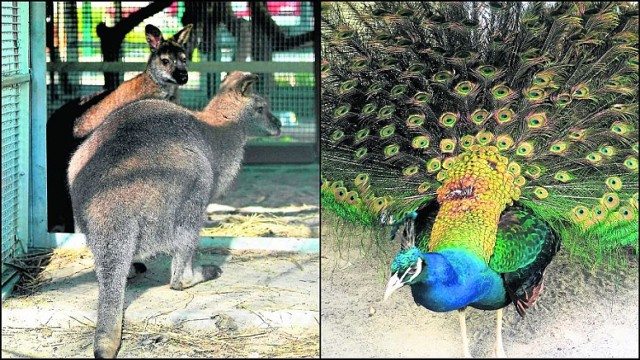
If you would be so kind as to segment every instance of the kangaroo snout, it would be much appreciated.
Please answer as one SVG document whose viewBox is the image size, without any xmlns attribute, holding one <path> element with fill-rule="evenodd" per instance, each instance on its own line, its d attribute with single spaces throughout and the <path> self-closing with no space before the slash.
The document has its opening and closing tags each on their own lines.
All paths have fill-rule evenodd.
<svg viewBox="0 0 640 360">
<path fill-rule="evenodd" d="M 280 118 L 278 118 L 272 114 L 269 114 L 269 119 L 274 125 L 274 129 L 272 129 L 269 133 L 270 136 L 279 136 L 281 133 L 281 127 L 282 125 L 279 119 Z"/>
<path fill-rule="evenodd" d="M 186 70 L 176 69 L 178 70 L 174 71 L 173 76 L 177 83 L 177 84 L 182 85 L 187 83 L 188 79 L 188 73 Z"/>
</svg>

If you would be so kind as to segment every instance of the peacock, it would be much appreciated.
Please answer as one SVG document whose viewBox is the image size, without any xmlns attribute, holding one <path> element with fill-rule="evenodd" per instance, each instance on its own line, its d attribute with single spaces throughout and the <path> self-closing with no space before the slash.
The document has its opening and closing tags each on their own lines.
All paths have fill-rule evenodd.
<svg viewBox="0 0 640 360">
<path fill-rule="evenodd" d="M 501 333 L 503 309 L 511 303 L 523 318 L 542 292 L 544 272 L 565 239 L 574 238 L 600 250 L 629 246 L 638 252 L 638 3 L 626 2 L 383 2 L 343 3 L 322 3 L 321 120 L 321 192 L 323 207 L 348 220 L 374 226 L 391 225 L 391 237 L 400 240 L 400 249 L 391 263 L 384 299 L 403 286 L 408 285 L 416 303 L 434 312 L 459 312 L 464 356 L 470 356 L 465 323 L 466 307 L 497 311 L 495 355 L 504 356 Z"/>
</svg>

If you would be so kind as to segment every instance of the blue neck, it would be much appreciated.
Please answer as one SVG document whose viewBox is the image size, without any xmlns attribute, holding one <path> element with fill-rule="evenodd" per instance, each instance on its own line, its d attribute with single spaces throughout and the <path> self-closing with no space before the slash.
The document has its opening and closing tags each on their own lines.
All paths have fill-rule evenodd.
<svg viewBox="0 0 640 360">
<path fill-rule="evenodd" d="M 456 310 L 466 306 L 470 306 L 482 309 L 496 309 L 506 306 L 509 302 L 506 295 L 502 278 L 494 271 L 489 268 L 483 259 L 464 250 L 448 249 L 435 253 L 423 253 L 423 258 L 426 263 L 426 277 L 418 283 L 410 285 L 415 302 L 433 311 L 442 312 Z"/>
</svg>

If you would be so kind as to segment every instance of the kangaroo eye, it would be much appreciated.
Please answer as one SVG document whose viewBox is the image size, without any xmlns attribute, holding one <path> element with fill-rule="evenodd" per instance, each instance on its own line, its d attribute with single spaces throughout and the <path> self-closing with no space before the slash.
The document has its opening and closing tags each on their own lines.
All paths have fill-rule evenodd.
<svg viewBox="0 0 640 360">
<path fill-rule="evenodd" d="M 259 107 L 257 110 L 258 113 L 262 114 L 264 112 L 264 108 L 263 107 Z"/>
<path fill-rule="evenodd" d="M 162 64 L 166 66 L 168 66 L 170 63 L 171 62 L 167 59 L 162 59 Z"/>
</svg>

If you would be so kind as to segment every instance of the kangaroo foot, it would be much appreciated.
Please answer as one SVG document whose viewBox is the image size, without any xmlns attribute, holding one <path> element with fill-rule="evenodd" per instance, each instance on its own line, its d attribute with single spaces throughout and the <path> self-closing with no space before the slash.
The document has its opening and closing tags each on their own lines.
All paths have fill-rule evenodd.
<svg viewBox="0 0 640 360">
<path fill-rule="evenodd" d="M 139 263 L 133 262 L 128 272 L 127 279 L 131 279 L 134 278 L 139 274 L 146 272 L 147 270 L 146 266 L 142 263 Z"/>
<path fill-rule="evenodd" d="M 107 333 L 97 333 L 95 338 L 94 349 L 94 354 L 95 358 L 115 358 L 119 349 L 121 342 L 121 329 L 117 329 Z"/>
<path fill-rule="evenodd" d="M 189 279 L 183 279 L 176 283 L 172 283 L 170 286 L 171 289 L 178 290 L 183 290 L 187 288 L 191 287 L 199 283 L 217 278 L 222 274 L 221 268 L 216 265 L 201 265 L 203 266 L 194 267 L 193 272 L 193 276 Z"/>
</svg>

